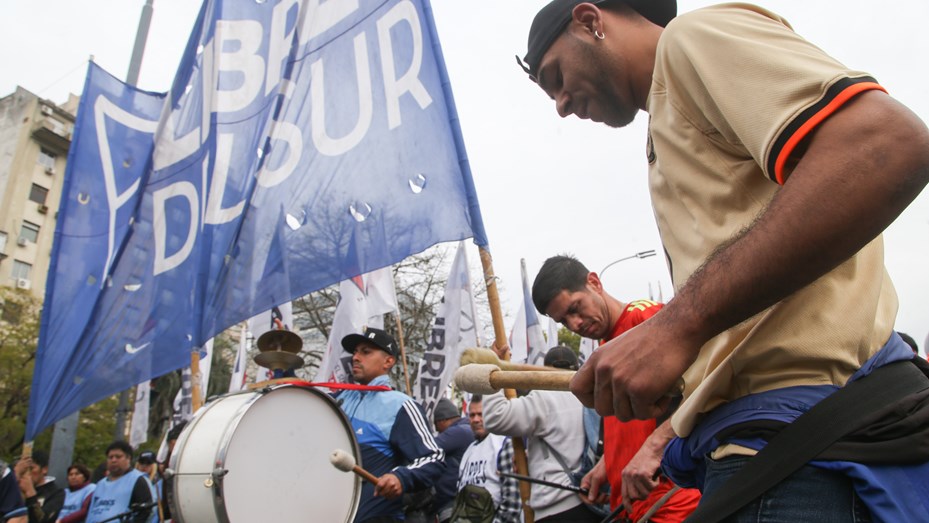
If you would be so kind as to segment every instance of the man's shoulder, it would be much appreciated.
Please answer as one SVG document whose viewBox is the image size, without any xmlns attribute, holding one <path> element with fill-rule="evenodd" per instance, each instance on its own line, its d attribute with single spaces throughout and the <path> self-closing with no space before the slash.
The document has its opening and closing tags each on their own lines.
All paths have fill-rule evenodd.
<svg viewBox="0 0 929 523">
<path fill-rule="evenodd" d="M 390 408 L 399 410 L 405 402 L 413 402 L 413 398 L 402 392 L 394 390 L 389 391 L 385 391 L 375 392 L 377 400 L 381 404 Z"/>
<path fill-rule="evenodd" d="M 473 431 L 468 423 L 462 423 L 458 421 L 446 429 L 447 437 L 444 439 L 450 442 L 465 446 L 470 445 L 474 440 L 474 435 Z M 464 417 L 461 421 L 467 421 Z"/>
<path fill-rule="evenodd" d="M 736 21 L 740 19 L 773 20 L 783 24 L 788 24 L 784 18 L 769 10 L 759 6 L 746 3 L 723 3 L 693 10 L 678 15 L 667 24 L 666 28 L 674 32 L 702 27 L 708 24 L 719 24 L 731 20 Z"/>
<path fill-rule="evenodd" d="M 663 32 L 660 42 L 662 47 L 682 45 L 690 46 L 697 42 L 703 42 L 707 39 L 723 38 L 727 35 L 739 35 L 752 27 L 759 27 L 773 23 L 792 29 L 789 23 L 782 17 L 764 8 L 746 3 L 726 3 L 693 10 L 679 15 L 670 21 Z"/>
</svg>

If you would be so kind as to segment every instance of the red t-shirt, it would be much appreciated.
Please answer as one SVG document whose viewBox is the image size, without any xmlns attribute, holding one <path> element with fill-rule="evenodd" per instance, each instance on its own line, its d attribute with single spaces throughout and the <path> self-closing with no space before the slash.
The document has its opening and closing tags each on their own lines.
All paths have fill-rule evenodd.
<svg viewBox="0 0 929 523">
<path fill-rule="evenodd" d="M 611 489 L 610 506 L 614 509 L 622 503 L 621 491 L 622 471 L 638 451 L 648 437 L 656 428 L 656 420 L 637 420 L 622 422 L 612 416 L 604 417 L 604 460 Z M 681 489 L 670 498 L 649 520 L 655 523 L 673 523 L 682 522 L 696 507 L 700 499 L 700 492 L 695 489 Z M 643 322 L 658 312 L 663 305 L 647 300 L 638 300 L 628 304 L 614 326 L 608 339 L 612 339 Z M 637 521 L 675 485 L 662 476 L 658 485 L 645 500 L 634 502 L 629 519 Z"/>
</svg>

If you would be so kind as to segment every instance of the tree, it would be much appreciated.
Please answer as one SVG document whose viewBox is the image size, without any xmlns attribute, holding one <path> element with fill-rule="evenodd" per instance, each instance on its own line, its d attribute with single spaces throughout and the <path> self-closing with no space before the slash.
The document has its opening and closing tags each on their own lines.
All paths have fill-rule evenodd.
<svg viewBox="0 0 929 523">
<path fill-rule="evenodd" d="M 392 267 L 397 295 L 406 361 L 411 384 L 415 382 L 420 360 L 428 344 L 437 307 L 443 297 L 449 269 L 455 252 L 455 244 L 440 244 L 421 253 L 407 258 Z M 333 285 L 293 301 L 295 329 L 304 341 L 303 355 L 306 365 L 297 373 L 309 377 L 314 376 L 327 344 L 333 317 L 339 298 L 338 285 Z M 492 337 L 492 325 L 490 321 L 485 288 L 482 279 L 472 285 L 482 326 L 482 337 L 488 344 Z M 401 391 L 406 389 L 402 362 L 397 363 L 391 373 L 391 378 Z M 399 339 L 396 314 L 386 314 L 384 320 L 385 330 Z"/>
<path fill-rule="evenodd" d="M 562 326 L 558 331 L 558 344 L 567 346 L 573 349 L 576 353 L 579 352 L 581 336 L 574 333 Z"/>
<path fill-rule="evenodd" d="M 21 445 L 25 431 L 25 424 L 39 328 L 39 302 L 27 292 L 6 287 L 0 287 L 3 305 L 2 314 L 0 318 L 0 448 L 5 456 L 11 456 Z"/>
<path fill-rule="evenodd" d="M 20 455 L 25 431 L 25 425 L 38 340 L 40 315 L 41 311 L 40 301 L 27 292 L 6 287 L 0 287 L 0 457 L 7 459 Z M 99 462 L 103 457 L 106 446 L 110 443 L 115 424 L 114 413 L 116 406 L 116 397 L 111 397 L 82 410 L 76 436 L 74 460 L 90 464 Z M 42 432 L 34 442 L 34 448 L 48 450 L 50 446 L 52 428 Z"/>
</svg>

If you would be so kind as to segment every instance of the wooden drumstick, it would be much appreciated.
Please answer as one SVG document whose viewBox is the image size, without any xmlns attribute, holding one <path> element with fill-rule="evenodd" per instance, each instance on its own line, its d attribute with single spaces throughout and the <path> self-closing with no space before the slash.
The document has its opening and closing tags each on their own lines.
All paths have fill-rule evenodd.
<svg viewBox="0 0 929 523">
<path fill-rule="evenodd" d="M 471 364 L 489 364 L 496 365 L 500 370 L 517 371 L 553 371 L 564 370 L 552 367 L 524 364 L 512 363 L 508 361 L 500 360 L 496 352 L 490 349 L 472 347 L 464 350 L 460 359 L 460 365 L 463 366 Z"/>
<path fill-rule="evenodd" d="M 492 364 L 470 364 L 459 368 L 454 375 L 454 382 L 459 389 L 467 392 L 483 394 L 492 394 L 503 388 L 509 388 L 527 390 L 538 390 L 569 391 L 570 382 L 576 372 L 560 370 L 552 371 L 505 371 Z M 683 380 L 679 379 L 674 390 L 668 392 L 666 396 L 671 397 L 682 396 L 684 385 Z"/>
<path fill-rule="evenodd" d="M 330 455 L 330 462 L 338 469 L 344 472 L 353 472 L 374 485 L 378 484 L 378 478 L 363 468 L 356 464 L 354 457 L 350 454 L 340 449 L 335 449 Z"/>
<path fill-rule="evenodd" d="M 492 394 L 503 388 L 534 390 L 568 391 L 571 379 L 575 376 L 575 371 L 554 370 L 538 371 L 513 371 L 501 370 L 498 366 L 491 364 L 472 364 L 459 367 L 454 376 L 455 385 L 460 389 L 471 393 Z"/>
</svg>

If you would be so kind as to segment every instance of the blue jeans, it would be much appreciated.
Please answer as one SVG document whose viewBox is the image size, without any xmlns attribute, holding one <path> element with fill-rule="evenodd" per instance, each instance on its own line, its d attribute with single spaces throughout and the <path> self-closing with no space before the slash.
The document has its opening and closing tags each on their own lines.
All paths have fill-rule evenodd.
<svg viewBox="0 0 929 523">
<path fill-rule="evenodd" d="M 728 523 L 871 523 L 870 513 L 853 490 L 852 480 L 843 474 L 810 466 L 805 466 L 724 521 Z M 740 470 L 752 458 L 740 456 L 733 456 L 718 461 L 706 458 L 706 472 L 703 496 L 726 495 L 720 489 L 728 478 Z"/>
</svg>

